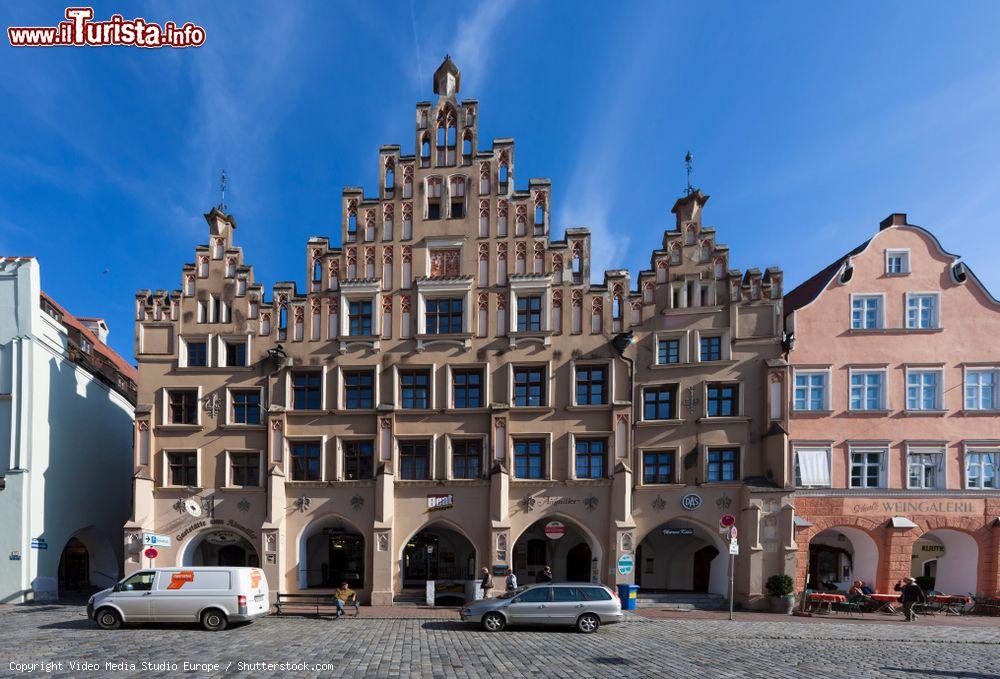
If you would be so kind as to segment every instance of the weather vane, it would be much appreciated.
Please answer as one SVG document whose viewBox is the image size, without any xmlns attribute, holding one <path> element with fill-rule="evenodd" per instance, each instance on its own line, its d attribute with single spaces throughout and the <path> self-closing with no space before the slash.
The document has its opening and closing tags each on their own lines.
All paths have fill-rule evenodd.
<svg viewBox="0 0 1000 679">
<path fill-rule="evenodd" d="M 221 199 L 220 203 L 218 207 L 222 212 L 226 212 L 227 208 L 225 202 L 225 194 L 228 183 L 228 179 L 225 170 L 222 170 L 220 177 L 220 185 Z"/>
<path fill-rule="evenodd" d="M 688 151 L 685 156 L 685 163 L 687 178 L 687 185 L 685 195 L 690 195 L 693 191 L 691 180 L 692 165 L 693 157 L 690 151 Z"/>
</svg>

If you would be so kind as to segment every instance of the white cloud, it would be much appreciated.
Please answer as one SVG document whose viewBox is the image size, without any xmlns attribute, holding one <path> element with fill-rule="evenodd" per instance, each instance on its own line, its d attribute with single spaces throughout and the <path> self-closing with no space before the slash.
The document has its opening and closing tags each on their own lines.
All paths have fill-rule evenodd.
<svg viewBox="0 0 1000 679">
<path fill-rule="evenodd" d="M 453 61 L 458 65 L 462 72 L 463 80 L 474 83 L 483 83 L 490 57 L 503 50 L 494 39 L 496 33 L 503 21 L 516 4 L 513 0 L 489 0 L 479 4 L 474 13 L 459 20 L 452 48 Z"/>
</svg>

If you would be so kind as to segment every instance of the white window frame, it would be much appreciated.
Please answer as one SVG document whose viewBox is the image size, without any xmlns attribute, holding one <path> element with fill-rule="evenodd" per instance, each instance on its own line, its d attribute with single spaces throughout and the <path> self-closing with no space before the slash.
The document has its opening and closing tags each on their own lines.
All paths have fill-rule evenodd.
<svg viewBox="0 0 1000 679">
<path fill-rule="evenodd" d="M 178 360 L 177 364 L 178 368 L 185 368 L 192 367 L 198 369 L 211 367 L 213 364 L 213 335 L 211 333 L 203 335 L 180 335 L 178 345 Z M 206 366 L 187 366 L 187 345 L 189 341 L 202 342 L 206 343 Z"/>
<path fill-rule="evenodd" d="M 793 412 L 823 412 L 831 410 L 831 367 L 824 368 L 794 368 L 792 378 L 792 389 L 791 408 Z M 806 407 L 801 408 L 797 407 L 797 398 L 796 393 L 799 388 L 797 384 L 797 379 L 800 375 L 808 377 L 819 375 L 823 375 L 822 396 L 822 404 L 820 408 L 816 409 L 810 407 L 812 391 L 816 388 L 810 384 L 806 384 Z"/>
<path fill-rule="evenodd" d="M 615 391 L 615 373 L 613 360 L 574 360 L 570 362 L 571 375 L 570 384 L 570 390 L 568 402 L 575 407 L 588 408 L 605 408 L 609 407 L 613 404 Z M 579 404 L 576 398 L 577 394 L 576 373 L 578 367 L 586 367 L 589 366 L 604 366 L 606 370 L 606 401 L 602 404 Z"/>
<path fill-rule="evenodd" d="M 880 330 L 885 328 L 885 293 L 852 293 L 850 296 L 850 307 L 849 326 L 851 330 L 859 330 L 863 331 L 870 330 Z M 853 320 L 854 305 L 855 301 L 861 299 L 878 299 L 878 305 L 875 327 L 855 327 Z"/>
<path fill-rule="evenodd" d="M 860 445 L 850 445 L 848 448 L 846 488 L 855 488 L 863 489 L 874 488 L 887 488 L 889 446 L 885 445 L 874 445 L 870 446 Z M 853 454 L 872 454 L 874 453 L 879 455 L 879 472 L 878 485 L 874 486 L 852 486 L 853 468 Z M 863 473 L 861 477 L 863 480 L 868 477 Z M 867 469 L 867 462 L 865 466 Z"/>
<path fill-rule="evenodd" d="M 888 389 L 888 367 L 850 367 L 848 371 L 848 392 L 847 396 L 848 404 L 848 411 L 853 412 L 880 412 L 889 410 Z M 857 373 L 881 373 L 880 395 L 878 407 L 874 408 L 854 408 L 851 392 L 853 388 L 853 376 Z"/>
<path fill-rule="evenodd" d="M 160 403 L 161 407 L 160 422 L 160 426 L 170 428 L 200 427 L 203 425 L 202 416 L 203 411 L 202 402 L 202 385 L 196 387 L 186 386 L 168 386 L 160 388 Z M 176 423 L 171 423 L 168 421 L 169 403 L 169 391 L 179 390 L 189 391 L 194 390 L 197 392 L 196 419 L 196 423 L 192 424 Z"/>
<path fill-rule="evenodd" d="M 258 449 L 227 449 L 224 451 L 225 471 L 225 488 L 247 490 L 264 490 L 264 469 L 265 463 L 263 451 Z M 237 486 L 232 483 L 232 453 L 243 454 L 251 454 L 255 453 L 259 456 L 258 475 L 258 486 Z"/>
<path fill-rule="evenodd" d="M 436 387 L 438 370 L 436 364 L 407 364 L 401 365 L 395 364 L 392 368 L 393 390 L 393 404 L 395 409 L 402 412 L 433 410 L 437 409 L 437 391 Z M 429 371 L 429 401 L 428 408 L 424 409 L 413 409 L 403 408 L 401 404 L 401 391 L 399 377 L 399 373 L 400 369 L 407 371 Z"/>
<path fill-rule="evenodd" d="M 1000 398 L 998 398 L 998 389 L 1000 389 L 1000 366 L 992 365 L 967 365 L 963 367 L 963 385 L 962 398 L 963 410 L 968 412 L 985 413 L 995 412 L 1000 410 Z M 992 373 L 993 377 L 993 382 L 992 386 L 993 392 L 991 407 L 987 408 L 978 407 L 974 408 L 969 408 L 968 403 L 969 373 Z M 977 401 L 982 403 L 982 385 L 976 385 L 978 394 Z"/>
<path fill-rule="evenodd" d="M 216 367 L 234 368 L 239 367 L 249 367 L 252 365 L 251 356 L 251 341 L 252 335 L 219 335 L 218 338 L 216 357 L 217 356 Z M 245 355 L 245 363 L 242 365 L 231 366 L 225 363 L 226 359 L 226 345 L 228 341 L 245 342 L 246 346 Z"/>
<path fill-rule="evenodd" d="M 336 404 L 337 411 L 343 411 L 347 414 L 352 413 L 364 412 L 369 409 L 346 409 L 346 384 L 345 373 L 350 372 L 371 371 L 373 375 L 373 405 L 371 410 L 377 409 L 381 402 L 380 397 L 381 370 L 379 365 L 364 364 L 356 365 L 345 364 L 347 365 L 338 365 L 336 369 L 336 391 L 337 395 Z"/>
<path fill-rule="evenodd" d="M 828 488 L 832 487 L 832 474 L 833 470 L 832 463 L 832 448 L 828 445 L 793 444 L 793 480 L 796 488 Z M 798 471 L 799 464 L 798 463 L 799 455 L 800 451 L 821 452 L 826 455 L 827 471 L 827 484 L 799 484 L 798 481 L 801 475 Z"/>
<path fill-rule="evenodd" d="M 377 340 L 381 338 L 381 318 L 382 314 L 381 303 L 381 297 L 377 283 L 360 290 L 351 289 L 349 293 L 347 286 L 342 286 L 342 292 L 340 302 L 340 313 L 338 319 L 340 326 L 339 336 L 341 340 L 349 341 L 353 338 L 360 338 L 364 340 L 372 339 Z M 372 328 L 371 335 L 349 335 L 350 320 L 349 315 L 349 303 L 371 301 L 371 324 Z"/>
<path fill-rule="evenodd" d="M 614 431 L 586 431 L 584 432 L 570 432 L 568 436 L 568 447 L 567 456 L 568 462 L 567 479 L 574 480 L 592 481 L 613 478 L 616 457 L 614 453 Z M 605 443 L 605 475 L 596 479 L 589 478 L 579 479 L 576 474 L 576 443 L 578 438 L 586 440 L 591 439 L 603 439 Z"/>
<path fill-rule="evenodd" d="M 701 444 L 701 459 L 702 481 L 705 485 L 736 483 L 742 483 L 744 478 L 746 447 L 742 444 L 728 443 Z M 732 480 L 708 481 L 709 455 L 710 449 L 731 449 L 734 448 L 738 451 L 738 463 L 737 478 Z M 682 460 L 678 458 L 675 463 L 679 465 L 684 463 Z M 674 471 L 676 475 L 680 471 L 679 469 Z"/>
<path fill-rule="evenodd" d="M 286 407 L 289 413 L 300 413 L 304 412 L 311 413 L 328 410 L 327 405 L 327 365 L 318 367 L 314 366 L 296 366 L 286 370 L 285 383 L 287 397 L 286 400 Z M 319 373 L 321 377 L 320 390 L 320 407 L 318 411 L 313 409 L 300 410 L 294 407 L 293 373 L 306 373 L 311 372 Z"/>
<path fill-rule="evenodd" d="M 513 482 L 526 482 L 549 481 L 553 480 L 553 450 L 552 439 L 553 437 L 551 432 L 545 432 L 536 434 L 520 433 L 507 435 L 507 460 L 509 460 L 511 473 L 510 480 Z M 542 479 L 523 479 L 516 476 L 515 442 L 522 440 L 532 440 L 535 439 L 541 439 L 545 441 L 545 452 L 546 456 L 545 467 L 545 474 Z"/>
<path fill-rule="evenodd" d="M 255 386 L 250 385 L 246 386 L 227 387 L 225 390 L 225 405 L 226 411 L 224 422 L 227 427 L 252 428 L 250 429 L 265 428 L 267 421 L 267 406 L 264 399 L 264 388 L 261 386 Z M 258 391 L 260 399 L 260 408 L 261 412 L 260 423 L 256 425 L 243 423 L 237 423 L 232 420 L 232 391 Z"/>
<path fill-rule="evenodd" d="M 998 490 L 998 473 L 1000 469 L 994 466 L 994 488 L 988 488 L 981 485 L 969 485 L 969 460 L 971 455 L 992 454 L 990 455 L 1000 456 L 1000 446 L 996 443 L 992 443 L 988 445 L 978 445 L 971 443 L 965 443 L 963 446 L 963 462 L 962 467 L 964 479 L 963 480 L 963 487 L 968 490 L 993 491 Z M 980 484 L 982 484 L 983 475 L 980 469 Z M 982 464 L 980 461 L 979 465 L 981 469 Z"/>
<path fill-rule="evenodd" d="M 717 380 L 706 380 L 702 381 L 702 417 L 708 420 L 724 420 L 728 418 L 739 418 L 744 417 L 745 409 L 745 385 L 743 381 L 738 379 L 719 379 Z M 736 385 L 738 389 L 738 401 L 737 405 L 738 409 L 736 413 L 732 415 L 709 415 L 708 408 L 708 390 L 710 385 L 717 385 L 721 386 L 732 385 Z M 678 392 L 678 398 L 680 399 L 681 390 L 679 387 Z M 680 413 L 680 402 L 678 405 L 678 413 Z M 721 447 L 714 445 L 713 443 L 713 447 Z"/>
<path fill-rule="evenodd" d="M 940 366 L 926 367 L 913 367 L 907 366 L 905 369 L 905 410 L 908 412 L 940 412 L 946 410 L 944 398 L 946 392 L 945 385 L 945 372 L 944 368 Z M 909 391 L 910 387 L 910 376 L 916 374 L 926 374 L 928 373 L 936 373 L 938 377 L 936 385 L 935 404 L 935 408 L 910 407 Z M 922 401 L 922 395 L 918 400 L 918 407 Z M 924 387 L 920 386 L 921 392 Z"/>
<path fill-rule="evenodd" d="M 693 357 L 693 362 L 709 365 L 732 360 L 732 337 L 730 328 L 720 329 L 721 330 L 710 329 L 702 330 L 696 329 L 690 332 L 691 340 L 691 347 L 689 356 Z M 705 338 L 720 337 L 720 361 L 702 361 L 701 357 L 700 344 L 703 333 Z"/>
<path fill-rule="evenodd" d="M 906 456 L 906 486 L 908 489 L 923 490 L 939 490 L 947 488 L 947 462 L 946 447 L 938 445 L 911 445 L 907 444 L 905 452 Z M 936 485 L 930 488 L 922 485 L 912 485 L 910 472 L 911 466 L 911 456 L 916 456 L 919 455 L 937 455 L 939 460 L 935 467 L 936 471 Z M 922 473 L 920 478 L 923 479 Z"/>
<path fill-rule="evenodd" d="M 655 365 L 683 365 L 691 362 L 690 355 L 690 342 L 688 337 L 689 331 L 672 331 L 670 332 L 660 332 L 654 333 L 654 341 L 653 348 Z M 661 341 L 672 341 L 677 341 L 679 345 L 678 354 L 678 363 L 659 363 L 659 346 Z"/>
<path fill-rule="evenodd" d="M 453 480 L 466 481 L 479 480 L 482 476 L 475 479 L 455 479 L 453 473 L 453 443 L 456 441 L 462 441 L 477 440 L 481 441 L 482 448 L 480 464 L 481 473 L 488 476 L 489 470 L 489 464 L 491 459 L 489 448 L 489 435 L 445 434 L 445 479 L 450 481 Z"/>
<path fill-rule="evenodd" d="M 940 329 L 941 325 L 941 295 L 939 291 L 931 291 L 919 292 L 908 292 L 905 294 L 904 307 L 904 327 L 909 330 L 925 330 Z M 932 325 L 925 328 L 918 325 L 910 325 L 910 304 L 913 299 L 927 297 L 934 299 L 931 311 L 932 317 Z"/>
<path fill-rule="evenodd" d="M 286 482 L 317 482 L 317 481 L 306 481 L 291 478 L 292 470 L 291 450 L 293 443 L 300 442 L 320 441 L 320 476 L 318 482 L 326 482 L 328 480 L 327 475 L 327 455 L 328 451 L 327 442 L 331 438 L 323 434 L 318 436 L 314 435 L 286 435 L 283 442 L 284 450 L 283 470 L 285 474 L 285 478 Z"/>
<path fill-rule="evenodd" d="M 540 324 L 540 331 L 536 332 L 546 333 L 551 331 L 552 307 L 550 276 L 543 279 L 534 278 L 526 280 L 516 280 L 508 281 L 510 290 L 507 314 L 508 329 L 511 334 L 518 333 L 517 322 L 518 318 L 517 303 L 520 296 L 530 297 L 539 295 L 542 299 L 542 304 Z M 537 331 L 522 331 L 526 334 L 531 334 Z"/>
<path fill-rule="evenodd" d="M 166 488 L 183 488 L 187 487 L 170 484 L 169 466 L 168 459 L 170 453 L 194 453 L 196 457 L 196 484 L 194 487 L 199 489 L 204 488 L 202 474 L 202 453 L 201 448 L 170 448 L 163 449 L 161 463 L 162 483 L 161 487 Z"/>
<path fill-rule="evenodd" d="M 512 409 L 524 410 L 534 408 L 551 408 L 553 396 L 552 380 L 552 367 L 550 362 L 546 361 L 509 362 L 507 365 L 507 402 Z M 546 391 L 543 405 L 537 406 L 518 406 L 514 404 L 514 378 L 515 368 L 530 368 L 532 367 L 541 367 L 544 372 L 544 382 Z"/>
<path fill-rule="evenodd" d="M 906 248 L 895 249 L 891 248 L 885 250 L 885 274 L 891 276 L 901 276 L 911 274 L 910 259 L 910 250 Z M 889 262 L 894 256 L 898 256 L 902 257 L 903 266 L 901 271 L 897 272 L 891 272 Z"/>
<path fill-rule="evenodd" d="M 680 484 L 682 476 L 678 467 L 682 464 L 680 449 L 676 447 L 664 447 L 653 446 L 646 448 L 640 448 L 637 450 L 638 458 L 636 462 L 636 466 L 640 472 L 636 481 L 636 485 L 650 487 L 670 486 Z M 672 479 L 665 483 L 645 483 L 645 453 L 671 453 L 673 457 Z"/>
<path fill-rule="evenodd" d="M 438 480 L 437 467 L 437 462 L 438 458 L 437 454 L 438 442 L 441 437 L 438 433 L 428 435 L 417 435 L 393 436 L 392 447 L 393 447 L 392 454 L 397 476 L 395 483 L 426 483 L 430 481 Z M 429 445 L 428 454 L 428 475 L 427 479 L 401 479 L 402 469 L 399 447 L 400 441 L 427 441 Z"/>
<path fill-rule="evenodd" d="M 490 381 L 491 377 L 488 363 L 453 364 L 448 363 L 445 369 L 445 373 L 447 382 L 446 387 L 446 407 L 450 409 L 463 411 L 483 409 L 489 407 L 491 401 L 490 396 Z M 456 408 L 454 400 L 454 392 L 453 369 L 466 370 L 478 370 L 482 373 L 481 388 L 483 405 L 478 408 Z"/>
</svg>

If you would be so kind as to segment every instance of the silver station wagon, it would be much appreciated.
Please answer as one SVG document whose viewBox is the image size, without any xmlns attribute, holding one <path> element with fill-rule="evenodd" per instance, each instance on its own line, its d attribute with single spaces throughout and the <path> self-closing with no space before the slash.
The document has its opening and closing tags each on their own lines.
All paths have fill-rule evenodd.
<svg viewBox="0 0 1000 679">
<path fill-rule="evenodd" d="M 463 621 L 478 623 L 487 631 L 498 632 L 510 625 L 556 625 L 575 626 L 578 631 L 585 633 L 594 633 L 603 624 L 621 622 L 624 617 L 618 597 L 606 586 L 593 583 L 544 583 L 526 586 L 491 599 L 479 600 L 462 609 L 460 614 Z"/>
</svg>

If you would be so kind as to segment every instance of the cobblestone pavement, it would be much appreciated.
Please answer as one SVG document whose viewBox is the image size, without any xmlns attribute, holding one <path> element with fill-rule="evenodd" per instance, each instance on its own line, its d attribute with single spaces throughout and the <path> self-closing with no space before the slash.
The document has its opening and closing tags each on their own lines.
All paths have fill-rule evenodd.
<svg viewBox="0 0 1000 679">
<path fill-rule="evenodd" d="M 62 666 L 36 667 L 34 674 L 62 676 L 176 676 L 185 672 L 184 663 L 210 663 L 210 667 L 189 669 L 187 676 L 270 676 L 489 677 L 739 677 L 967 677 L 971 679 L 1000 679 L 1000 631 L 996 626 L 930 627 L 859 623 L 804 624 L 795 620 L 737 621 L 694 619 L 653 620 L 632 615 L 622 624 L 605 626 L 594 636 L 553 629 L 517 629 L 493 635 L 450 619 L 372 618 L 334 620 L 309 618 L 269 618 L 218 633 L 206 633 L 192 626 L 145 626 L 110 632 L 98 630 L 79 607 L 51 605 L 0 608 L 0 676 L 18 675 L 11 663 L 62 662 Z M 133 664 L 122 669 L 108 668 L 106 662 Z M 253 663 L 288 663 L 292 666 L 257 666 Z M 70 666 L 71 661 L 97 663 L 91 666 Z"/>
</svg>

